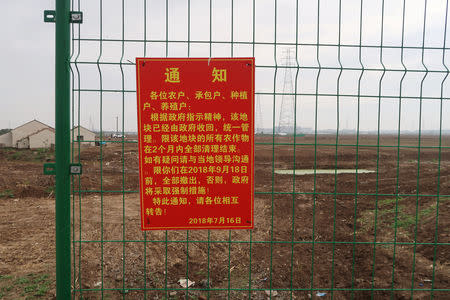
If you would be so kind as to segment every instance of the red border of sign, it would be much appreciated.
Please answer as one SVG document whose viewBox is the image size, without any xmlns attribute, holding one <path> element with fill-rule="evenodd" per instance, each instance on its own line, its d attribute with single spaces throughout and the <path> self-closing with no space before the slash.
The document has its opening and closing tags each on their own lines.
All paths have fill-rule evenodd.
<svg viewBox="0 0 450 300">
<path fill-rule="evenodd" d="M 138 126 L 141 124 L 141 113 L 140 106 L 141 102 L 140 97 L 140 63 L 147 61 L 162 61 L 166 62 L 173 61 L 173 62 L 180 61 L 205 61 L 209 62 L 237 60 L 251 60 L 253 64 L 252 73 L 251 84 L 252 116 L 251 131 L 253 135 L 251 146 L 251 180 L 250 184 L 251 188 L 250 193 L 251 225 L 245 226 L 213 226 L 215 225 L 207 226 L 201 226 L 191 227 L 187 226 L 173 227 L 145 227 L 144 217 L 145 215 L 142 195 L 144 192 L 144 188 L 141 163 L 139 163 L 140 196 L 141 216 L 141 230 L 183 230 L 212 229 L 223 229 L 227 230 L 232 229 L 254 229 L 254 149 L 255 151 L 254 142 L 254 131 L 255 121 L 254 117 L 255 103 L 255 96 L 254 92 L 255 86 L 255 57 L 242 57 L 240 58 L 136 58 L 137 88 L 136 92 L 137 96 Z M 139 145 L 139 162 L 143 161 L 142 153 Z M 139 137 L 139 141 L 143 140 L 142 134 L 142 130 L 138 130 Z"/>
</svg>

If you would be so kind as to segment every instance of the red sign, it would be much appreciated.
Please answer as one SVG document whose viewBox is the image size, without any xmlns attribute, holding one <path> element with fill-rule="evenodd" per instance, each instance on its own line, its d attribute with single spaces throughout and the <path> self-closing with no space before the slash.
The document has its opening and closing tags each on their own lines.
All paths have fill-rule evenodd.
<svg viewBox="0 0 450 300">
<path fill-rule="evenodd" d="M 254 149 L 254 58 L 137 58 L 137 87 L 141 220 L 141 230 L 192 229 L 253 229 Z"/>
</svg>

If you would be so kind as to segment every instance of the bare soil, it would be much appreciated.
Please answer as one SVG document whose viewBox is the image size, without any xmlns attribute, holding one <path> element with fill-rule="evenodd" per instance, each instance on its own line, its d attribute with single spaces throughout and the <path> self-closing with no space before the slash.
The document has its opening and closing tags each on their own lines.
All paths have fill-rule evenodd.
<svg viewBox="0 0 450 300">
<path fill-rule="evenodd" d="M 74 177 L 72 209 L 72 279 L 77 298 L 91 299 L 108 298 L 147 299 L 182 298 L 187 294 L 176 281 L 187 277 L 195 283 L 188 292 L 193 299 L 251 298 L 267 299 L 266 290 L 278 290 L 275 299 L 288 299 L 292 297 L 298 299 L 316 298 L 317 291 L 326 293 L 325 299 L 371 298 L 380 299 L 393 295 L 397 299 L 428 299 L 432 293 L 427 289 L 448 289 L 450 285 L 450 163 L 449 137 L 444 137 L 439 151 L 439 138 L 422 135 L 419 149 L 417 136 L 401 136 L 399 148 L 396 136 L 339 136 L 337 148 L 335 135 L 297 137 L 295 147 L 293 137 L 258 136 L 256 140 L 255 163 L 255 230 L 208 230 L 140 232 L 139 219 L 138 170 L 137 143 L 114 143 L 96 147 L 85 147 L 73 150 L 74 161 L 80 160 L 84 167 L 80 182 Z M 50 287 L 44 298 L 52 298 L 55 294 L 55 260 L 53 176 L 42 176 L 42 163 L 52 159 L 52 153 L 27 150 L 0 149 L 0 275 L 20 278 L 29 274 L 50 274 Z M 346 169 L 359 168 L 379 171 L 366 174 L 328 174 L 295 176 L 274 174 L 273 169 Z M 10 291 L 3 292 L 3 299 L 24 298 L 30 296 L 15 285 Z M 434 291 L 435 299 L 448 299 L 448 291 Z"/>
</svg>

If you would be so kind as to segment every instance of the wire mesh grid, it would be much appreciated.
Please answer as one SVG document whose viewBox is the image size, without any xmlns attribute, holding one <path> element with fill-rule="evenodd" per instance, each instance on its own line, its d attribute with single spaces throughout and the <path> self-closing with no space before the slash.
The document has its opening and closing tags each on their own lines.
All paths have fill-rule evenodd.
<svg viewBox="0 0 450 300">
<path fill-rule="evenodd" d="M 98 132 L 97 140 L 80 140 L 80 134 L 72 136 L 72 160 L 83 164 L 83 175 L 72 177 L 72 294 L 74 298 L 189 299 L 342 298 L 446 298 L 449 292 L 450 268 L 448 262 L 450 252 L 449 159 L 449 104 L 447 29 L 448 1 L 360 1 L 192 0 L 178 1 L 72 0 L 72 10 L 84 12 L 84 23 L 72 25 L 71 73 L 72 77 L 72 123 Z M 255 210 L 255 230 L 140 231 L 139 214 L 135 64 L 134 57 L 250 57 L 256 57 Z"/>
</svg>

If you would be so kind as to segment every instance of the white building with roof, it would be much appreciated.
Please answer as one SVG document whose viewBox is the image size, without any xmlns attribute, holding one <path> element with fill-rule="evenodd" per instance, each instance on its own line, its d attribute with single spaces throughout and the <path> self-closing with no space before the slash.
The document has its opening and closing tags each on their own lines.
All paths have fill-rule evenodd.
<svg viewBox="0 0 450 300">
<path fill-rule="evenodd" d="M 0 136 L 0 147 L 27 148 L 33 149 L 38 148 L 50 148 L 55 146 L 55 129 L 37 120 L 33 120 L 26 123 L 11 130 L 11 131 Z M 95 146 L 96 134 L 93 132 L 81 126 L 77 126 L 71 130 L 71 141 L 81 141 L 83 145 Z"/>
<path fill-rule="evenodd" d="M 9 132 L 0 136 L 0 147 L 28 148 L 49 148 L 54 146 L 55 142 L 55 132 L 53 128 L 41 122 L 36 120 L 31 121 L 26 123 L 13 129 Z"/>
<path fill-rule="evenodd" d="M 71 141 L 76 142 L 80 141 L 82 146 L 86 145 L 95 146 L 96 134 L 82 126 L 77 126 L 72 129 L 71 134 Z"/>
</svg>

